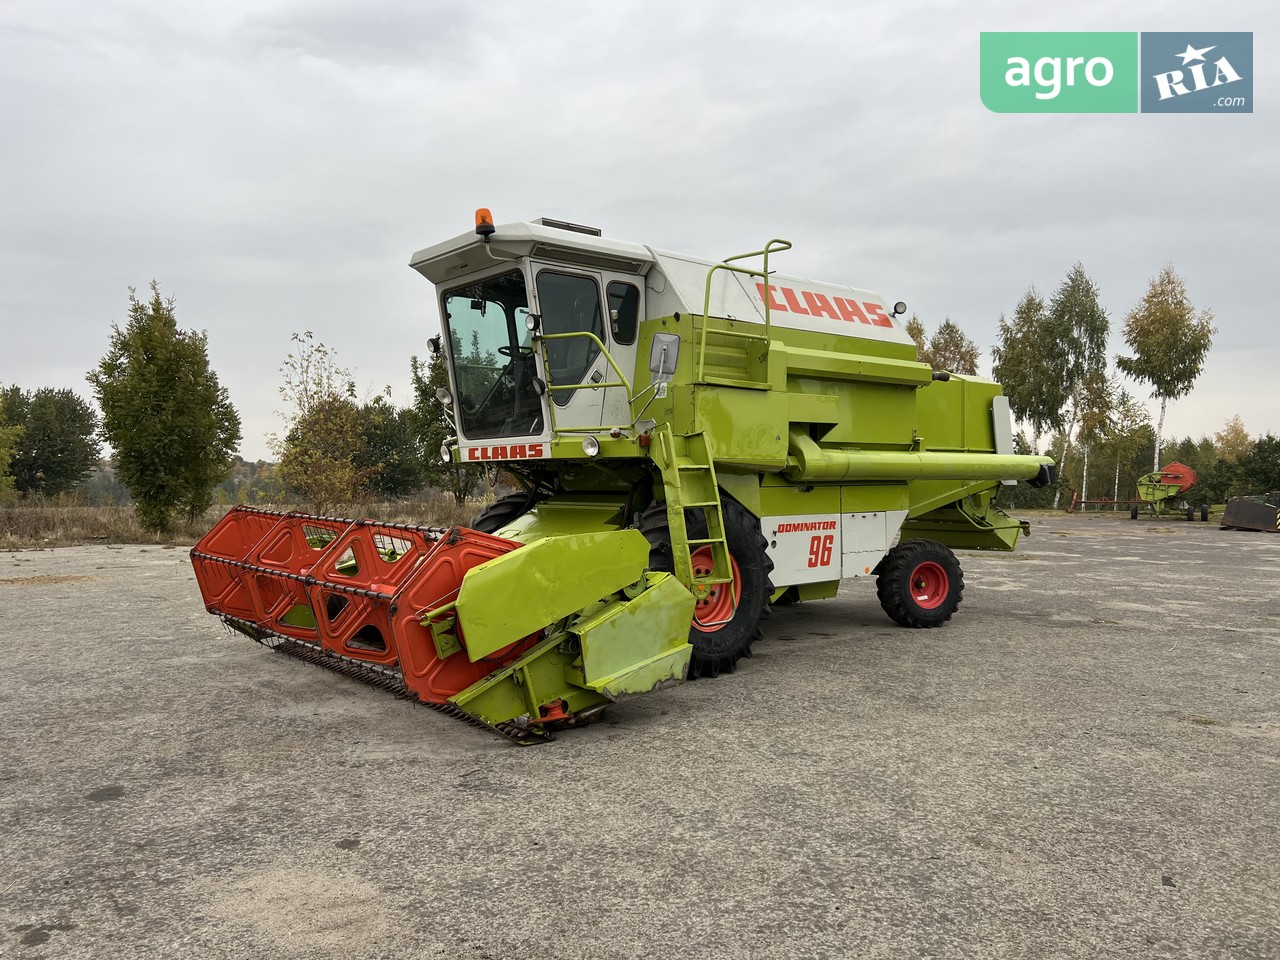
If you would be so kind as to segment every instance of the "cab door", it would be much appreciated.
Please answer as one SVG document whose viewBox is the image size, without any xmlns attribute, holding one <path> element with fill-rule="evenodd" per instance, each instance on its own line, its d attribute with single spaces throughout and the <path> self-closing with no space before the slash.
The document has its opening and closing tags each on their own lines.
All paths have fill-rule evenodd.
<svg viewBox="0 0 1280 960">
<path fill-rule="evenodd" d="M 599 427 L 602 422 L 606 395 L 616 391 L 588 386 L 566 390 L 575 385 L 610 382 L 616 379 L 600 347 L 609 342 L 605 317 L 603 278 L 599 272 L 567 268 L 561 265 L 535 263 L 535 308 L 541 319 L 546 377 L 555 425 L 562 428 Z"/>
<path fill-rule="evenodd" d="M 607 342 L 610 354 L 629 382 L 634 385 L 639 324 L 644 316 L 644 278 L 633 274 L 606 273 L 602 276 L 605 287 Z M 605 391 L 602 425 L 607 426 L 631 424 L 632 413 L 626 390 L 622 388 L 612 388 Z M 610 382 L 619 379 L 611 367 L 607 366 L 603 371 Z"/>
</svg>

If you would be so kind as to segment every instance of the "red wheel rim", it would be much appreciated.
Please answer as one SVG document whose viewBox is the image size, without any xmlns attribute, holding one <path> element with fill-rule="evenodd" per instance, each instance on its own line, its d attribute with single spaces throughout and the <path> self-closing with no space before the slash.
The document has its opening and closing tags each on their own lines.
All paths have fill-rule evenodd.
<svg viewBox="0 0 1280 960">
<path fill-rule="evenodd" d="M 949 589 L 949 576 L 942 566 L 934 562 L 925 562 L 918 565 L 912 572 L 909 584 L 912 599 L 919 608 L 931 610 L 941 606 L 946 599 Z"/>
<path fill-rule="evenodd" d="M 732 584 L 715 584 L 701 597 L 696 600 L 692 624 L 703 633 L 715 632 L 724 628 L 732 617 L 741 598 L 742 587 L 738 564 L 730 554 L 731 567 L 733 580 Z M 704 545 L 690 555 L 694 578 L 711 575 L 714 567 L 714 556 L 710 545 Z"/>
</svg>

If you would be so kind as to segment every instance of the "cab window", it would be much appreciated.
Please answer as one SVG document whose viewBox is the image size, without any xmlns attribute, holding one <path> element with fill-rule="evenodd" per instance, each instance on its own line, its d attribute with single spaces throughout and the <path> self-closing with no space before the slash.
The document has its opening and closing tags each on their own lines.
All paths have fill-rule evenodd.
<svg viewBox="0 0 1280 960">
<path fill-rule="evenodd" d="M 537 288 L 542 331 L 547 335 L 591 333 L 603 343 L 604 330 L 599 288 L 591 277 L 544 271 L 538 274 Z M 545 345 L 551 383 L 556 386 L 580 383 L 600 352 L 599 343 L 586 335 L 547 340 Z M 556 391 L 551 394 L 557 404 L 564 405 L 572 399 L 575 391 Z"/>
<path fill-rule="evenodd" d="M 608 284 L 607 293 L 611 330 L 615 343 L 629 345 L 635 343 L 639 319 L 639 306 L 640 296 L 638 288 L 633 284 L 617 281 Z"/>
</svg>

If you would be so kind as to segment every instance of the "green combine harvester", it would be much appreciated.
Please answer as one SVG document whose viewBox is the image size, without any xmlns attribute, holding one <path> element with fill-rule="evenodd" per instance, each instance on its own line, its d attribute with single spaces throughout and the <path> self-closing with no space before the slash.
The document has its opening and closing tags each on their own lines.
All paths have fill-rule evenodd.
<svg viewBox="0 0 1280 960">
<path fill-rule="evenodd" d="M 494 503 L 465 528 L 447 529 L 236 508 L 191 552 L 207 608 L 233 628 L 268 646 L 363 678 L 524 743 L 550 738 L 552 730 L 589 719 L 613 701 L 683 681 L 732 671 L 751 651 L 771 606 L 833 597 L 843 578 L 874 577 L 885 613 L 904 627 L 931 628 L 948 621 L 961 601 L 964 577 L 952 549 L 1012 550 L 1026 528 L 991 502 L 1000 483 L 1052 483 L 1052 460 L 1014 454 L 1008 402 L 995 382 L 929 368 L 897 319 L 906 309 L 866 290 L 776 274 L 770 259 L 791 245 L 774 239 L 760 250 L 714 262 L 605 238 L 596 229 L 550 220 L 496 226 L 482 209 L 474 231 L 416 252 L 410 265 L 436 286 L 443 330 L 429 342 L 449 368 L 450 388 L 440 393 L 458 431 L 440 454 L 514 478 L 521 490 Z"/>
</svg>

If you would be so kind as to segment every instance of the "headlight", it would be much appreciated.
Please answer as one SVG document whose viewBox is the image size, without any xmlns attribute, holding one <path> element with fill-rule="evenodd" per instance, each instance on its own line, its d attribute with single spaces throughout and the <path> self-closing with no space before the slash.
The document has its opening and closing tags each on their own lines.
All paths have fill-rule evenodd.
<svg viewBox="0 0 1280 960">
<path fill-rule="evenodd" d="M 587 456 L 594 457 L 598 455 L 599 451 L 599 441 L 593 436 L 585 436 L 582 442 L 583 449 Z"/>
</svg>

